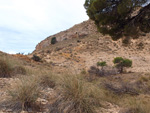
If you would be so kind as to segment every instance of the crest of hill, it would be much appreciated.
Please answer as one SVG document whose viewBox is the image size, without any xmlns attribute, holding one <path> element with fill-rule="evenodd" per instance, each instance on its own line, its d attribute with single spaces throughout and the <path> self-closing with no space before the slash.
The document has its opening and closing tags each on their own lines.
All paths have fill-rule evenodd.
<svg viewBox="0 0 150 113">
<path fill-rule="evenodd" d="M 86 21 L 85 21 L 79 24 L 75 25 L 71 28 L 67 30 L 60 32 L 54 35 L 48 37 L 37 45 L 36 48 L 36 50 L 39 50 L 49 46 L 51 43 L 51 39 L 52 37 L 56 37 L 56 38 L 58 42 L 69 39 L 78 38 L 87 37 L 85 36 L 91 35 L 97 33 L 97 29 L 93 21 L 92 20 L 88 20 Z"/>
</svg>

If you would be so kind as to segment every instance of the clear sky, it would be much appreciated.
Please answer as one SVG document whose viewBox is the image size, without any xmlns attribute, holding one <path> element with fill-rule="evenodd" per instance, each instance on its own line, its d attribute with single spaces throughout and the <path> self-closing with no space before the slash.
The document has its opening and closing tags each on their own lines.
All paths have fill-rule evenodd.
<svg viewBox="0 0 150 113">
<path fill-rule="evenodd" d="M 77 24 L 88 19 L 88 17 L 83 6 L 85 0 L 0 0 L 0 51 L 3 51 L 9 53 L 17 53 L 19 52 L 24 53 L 28 53 L 33 51 L 38 43 L 43 40 L 47 37 L 54 34 L 67 29 L 71 27 L 75 24 Z"/>
</svg>

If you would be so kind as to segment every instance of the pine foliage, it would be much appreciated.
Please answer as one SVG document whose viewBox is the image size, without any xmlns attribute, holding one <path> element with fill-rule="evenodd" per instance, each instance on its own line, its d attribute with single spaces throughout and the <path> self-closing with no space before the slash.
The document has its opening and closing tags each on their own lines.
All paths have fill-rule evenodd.
<svg viewBox="0 0 150 113">
<path fill-rule="evenodd" d="M 148 0 L 86 0 L 84 6 L 88 15 L 90 19 L 94 20 L 96 25 L 99 31 L 104 34 L 108 34 L 113 37 L 111 38 L 115 40 L 116 40 L 123 36 L 129 37 L 130 36 L 134 37 L 134 38 L 138 37 L 139 33 L 138 35 L 139 30 L 143 32 L 149 32 L 150 30 L 150 25 L 147 23 L 150 23 L 150 13 L 148 13 L 147 9 L 150 11 L 150 4 L 146 5 L 146 2 L 147 4 Z M 135 10 L 139 9 L 140 7 L 141 9 L 138 14 L 134 16 L 133 17 L 133 12 L 135 12 Z M 141 19 L 138 15 L 141 15 L 142 12 L 142 17 Z M 138 34 L 136 35 L 135 36 L 135 31 Z"/>
</svg>

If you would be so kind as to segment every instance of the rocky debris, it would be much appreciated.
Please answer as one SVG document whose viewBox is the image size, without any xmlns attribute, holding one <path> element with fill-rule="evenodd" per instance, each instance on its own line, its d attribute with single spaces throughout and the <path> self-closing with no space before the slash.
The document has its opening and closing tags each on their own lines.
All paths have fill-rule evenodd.
<svg viewBox="0 0 150 113">
<path fill-rule="evenodd" d="M 47 109 L 48 101 L 46 99 L 39 98 L 37 99 L 35 104 L 37 104 L 35 105 L 40 107 L 40 111 L 43 111 L 44 112 L 49 110 Z"/>
</svg>

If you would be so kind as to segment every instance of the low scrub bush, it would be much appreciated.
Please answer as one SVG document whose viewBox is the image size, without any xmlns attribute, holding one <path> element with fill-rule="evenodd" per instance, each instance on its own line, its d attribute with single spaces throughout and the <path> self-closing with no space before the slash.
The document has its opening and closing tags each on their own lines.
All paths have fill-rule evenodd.
<svg viewBox="0 0 150 113">
<path fill-rule="evenodd" d="M 89 70 L 88 71 L 91 76 L 93 75 L 102 76 L 106 76 L 118 74 L 118 73 L 117 69 L 112 67 L 108 67 L 108 66 L 104 68 L 104 67 L 101 69 L 100 69 L 95 66 L 91 66 Z"/>
<path fill-rule="evenodd" d="M 130 95 L 139 95 L 139 93 L 133 86 L 133 85 L 128 83 L 128 84 L 123 82 L 119 85 L 121 86 L 115 86 L 114 84 L 110 83 L 104 83 L 105 88 L 110 91 L 111 91 L 116 94 L 119 95 L 129 94 Z"/>
<path fill-rule="evenodd" d="M 81 76 L 77 75 L 67 75 L 60 77 L 60 81 L 59 79 L 57 90 L 60 95 L 59 96 L 53 107 L 54 108 L 59 108 L 57 109 L 61 112 L 70 113 L 96 113 L 95 108 L 100 106 L 100 97 L 101 93 L 99 89 L 95 86 L 93 84 L 89 83 L 82 78 Z"/>
<path fill-rule="evenodd" d="M 99 73 L 99 68 L 98 68 L 95 66 L 91 66 L 89 70 L 88 71 L 90 75 L 98 75 Z"/>
<path fill-rule="evenodd" d="M 39 56 L 35 55 L 33 55 L 32 59 L 35 61 L 40 62 L 41 60 L 41 58 Z"/>
</svg>

